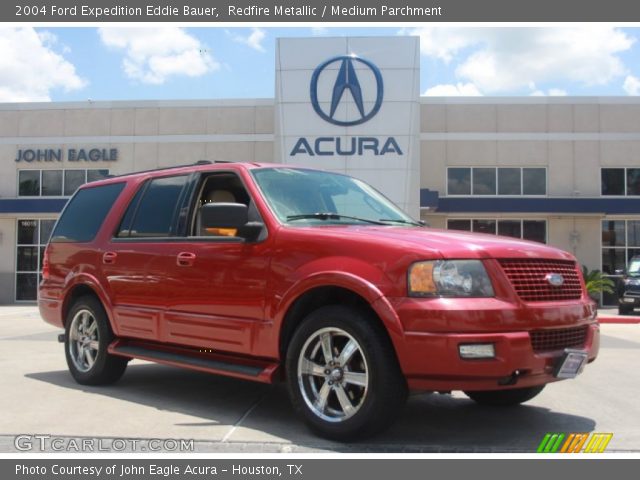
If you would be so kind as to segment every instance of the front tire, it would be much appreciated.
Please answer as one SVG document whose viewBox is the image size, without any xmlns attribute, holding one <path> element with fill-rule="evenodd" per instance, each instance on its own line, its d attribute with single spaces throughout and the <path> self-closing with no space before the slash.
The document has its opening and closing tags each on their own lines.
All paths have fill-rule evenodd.
<svg viewBox="0 0 640 480">
<path fill-rule="evenodd" d="M 372 435 L 389 426 L 401 410 L 406 400 L 407 387 L 390 341 L 384 330 L 370 314 L 354 308 L 342 306 L 325 306 L 308 315 L 294 334 L 287 351 L 286 370 L 290 397 L 295 409 L 314 432 L 326 438 L 347 441 Z"/>
<path fill-rule="evenodd" d="M 520 404 L 532 399 L 536 396 L 544 389 L 545 385 L 537 386 L 504 390 L 484 391 L 465 391 L 464 393 L 470 398 L 480 405 L 497 406 L 511 406 Z"/>
<path fill-rule="evenodd" d="M 113 383 L 123 375 L 128 362 L 127 358 L 112 355 L 107 352 L 108 346 L 114 338 L 106 313 L 99 300 L 92 296 L 82 296 L 74 303 L 67 316 L 65 328 L 65 354 L 69 371 L 77 383 L 84 385 L 103 385 Z"/>
<path fill-rule="evenodd" d="M 622 304 L 618 306 L 618 311 L 619 315 L 627 315 L 632 313 L 634 309 L 634 307 L 632 306 L 622 305 Z"/>
</svg>

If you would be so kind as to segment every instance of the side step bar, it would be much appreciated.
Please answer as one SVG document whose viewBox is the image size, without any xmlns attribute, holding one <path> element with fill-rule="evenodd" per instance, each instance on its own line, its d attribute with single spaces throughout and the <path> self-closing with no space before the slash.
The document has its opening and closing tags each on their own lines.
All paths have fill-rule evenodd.
<svg viewBox="0 0 640 480">
<path fill-rule="evenodd" d="M 125 357 L 138 359 L 195 370 L 265 383 L 273 383 L 277 378 L 278 363 L 266 360 L 246 358 L 212 352 L 204 352 L 198 349 L 157 343 L 123 339 L 117 339 L 109 345 L 108 350 L 111 354 Z"/>
</svg>

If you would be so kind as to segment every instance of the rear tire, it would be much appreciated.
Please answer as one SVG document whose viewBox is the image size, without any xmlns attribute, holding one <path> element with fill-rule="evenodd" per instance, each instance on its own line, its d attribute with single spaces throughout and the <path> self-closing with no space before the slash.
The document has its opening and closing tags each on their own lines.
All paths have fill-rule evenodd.
<svg viewBox="0 0 640 480">
<path fill-rule="evenodd" d="M 336 440 L 347 441 L 370 436 L 379 432 L 390 425 L 402 409 L 407 397 L 407 385 L 399 366 L 391 343 L 385 331 L 370 314 L 354 308 L 342 306 L 325 306 L 309 314 L 295 332 L 287 350 L 286 372 L 290 397 L 295 409 L 314 432 L 323 437 Z"/>
<path fill-rule="evenodd" d="M 497 406 L 511 406 L 520 404 L 532 399 L 536 396 L 544 389 L 545 385 L 537 386 L 504 390 L 484 391 L 465 391 L 464 393 L 470 398 L 480 405 Z"/>
<path fill-rule="evenodd" d="M 65 354 L 69 371 L 77 383 L 84 385 L 103 385 L 114 383 L 123 375 L 128 362 L 127 358 L 112 355 L 107 352 L 108 345 L 113 341 L 114 337 L 105 311 L 99 300 L 93 296 L 82 296 L 74 303 L 67 316 L 65 330 Z"/>
</svg>

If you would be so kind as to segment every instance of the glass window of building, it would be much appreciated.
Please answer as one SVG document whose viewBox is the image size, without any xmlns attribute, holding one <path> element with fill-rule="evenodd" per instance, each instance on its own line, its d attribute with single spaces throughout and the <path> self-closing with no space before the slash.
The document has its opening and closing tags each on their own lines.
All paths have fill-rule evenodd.
<svg viewBox="0 0 640 480">
<path fill-rule="evenodd" d="M 545 243 L 547 240 L 547 220 L 500 219 L 448 219 L 447 224 L 447 228 L 451 230 L 457 230 L 470 231 L 478 233 L 498 234 L 498 235 Z"/>
<path fill-rule="evenodd" d="M 640 220 L 602 220 L 602 273 L 616 278 L 620 278 L 632 258 L 636 256 L 640 255 Z M 604 305 L 617 305 L 617 298 L 615 294 L 603 294 L 602 300 Z"/>
<path fill-rule="evenodd" d="M 523 220 L 522 231 L 522 238 L 524 239 L 541 243 L 546 243 L 546 221 L 532 220 Z"/>
<path fill-rule="evenodd" d="M 41 196 L 61 196 L 63 191 L 63 170 L 42 170 L 42 185 Z"/>
<path fill-rule="evenodd" d="M 471 195 L 471 168 L 448 168 L 448 178 L 447 182 L 448 188 L 448 195 Z"/>
<path fill-rule="evenodd" d="M 519 220 L 498 220 L 498 235 L 516 238 L 522 238 L 522 222 Z"/>
<path fill-rule="evenodd" d="M 496 195 L 496 168 L 474 168 L 472 173 L 473 195 Z"/>
<path fill-rule="evenodd" d="M 626 173 L 627 195 L 640 195 L 640 168 L 627 168 Z"/>
<path fill-rule="evenodd" d="M 534 196 L 541 196 L 546 195 L 546 168 L 496 167 L 452 167 L 447 169 L 447 195 L 508 196 L 519 196 L 523 195 Z"/>
<path fill-rule="evenodd" d="M 18 173 L 18 196 L 45 196 L 49 197 L 70 196 L 84 183 L 99 180 L 109 176 L 109 169 L 92 169 L 52 170 L 20 170 Z"/>
<path fill-rule="evenodd" d="M 606 196 L 640 196 L 640 168 L 601 168 L 601 195 Z"/>
<path fill-rule="evenodd" d="M 625 195 L 625 168 L 603 168 L 601 171 L 601 195 Z"/>
<path fill-rule="evenodd" d="M 19 179 L 19 185 L 18 192 L 19 196 L 40 196 L 40 170 L 21 170 L 18 177 Z"/>
<path fill-rule="evenodd" d="M 470 220 L 449 219 L 447 224 L 447 228 L 450 230 L 471 231 L 471 220 Z"/>
<path fill-rule="evenodd" d="M 40 278 L 40 274 L 42 267 L 42 260 L 46 243 L 55 223 L 54 219 L 17 219 L 17 228 L 16 263 L 15 286 L 15 297 L 16 301 L 35 301 L 37 298 L 37 289 Z"/>
<path fill-rule="evenodd" d="M 522 177 L 523 175 L 523 195 L 546 195 L 546 168 L 523 168 Z"/>
<path fill-rule="evenodd" d="M 522 195 L 522 173 L 520 168 L 498 168 L 498 195 Z"/>
<path fill-rule="evenodd" d="M 97 169 L 93 170 L 87 170 L 87 182 L 97 181 L 108 177 L 109 175 L 109 170 L 105 169 Z"/>
<path fill-rule="evenodd" d="M 86 170 L 65 170 L 64 175 L 64 195 L 69 196 L 73 195 L 78 188 L 86 182 Z"/>
<path fill-rule="evenodd" d="M 496 220 L 474 219 L 472 222 L 472 231 L 479 233 L 492 234 L 496 234 Z"/>
</svg>

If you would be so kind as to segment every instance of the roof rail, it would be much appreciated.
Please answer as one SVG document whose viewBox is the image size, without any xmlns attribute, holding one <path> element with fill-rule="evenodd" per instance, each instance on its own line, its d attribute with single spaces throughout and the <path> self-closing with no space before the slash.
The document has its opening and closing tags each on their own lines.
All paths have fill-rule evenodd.
<svg viewBox="0 0 640 480">
<path fill-rule="evenodd" d="M 208 165 L 214 163 L 208 160 L 198 160 L 197 162 L 188 164 L 184 164 L 158 168 L 132 172 L 122 174 L 118 175 L 110 175 L 109 178 L 117 178 L 140 174 L 153 172 L 181 168 L 192 166 L 204 165 Z"/>
</svg>

